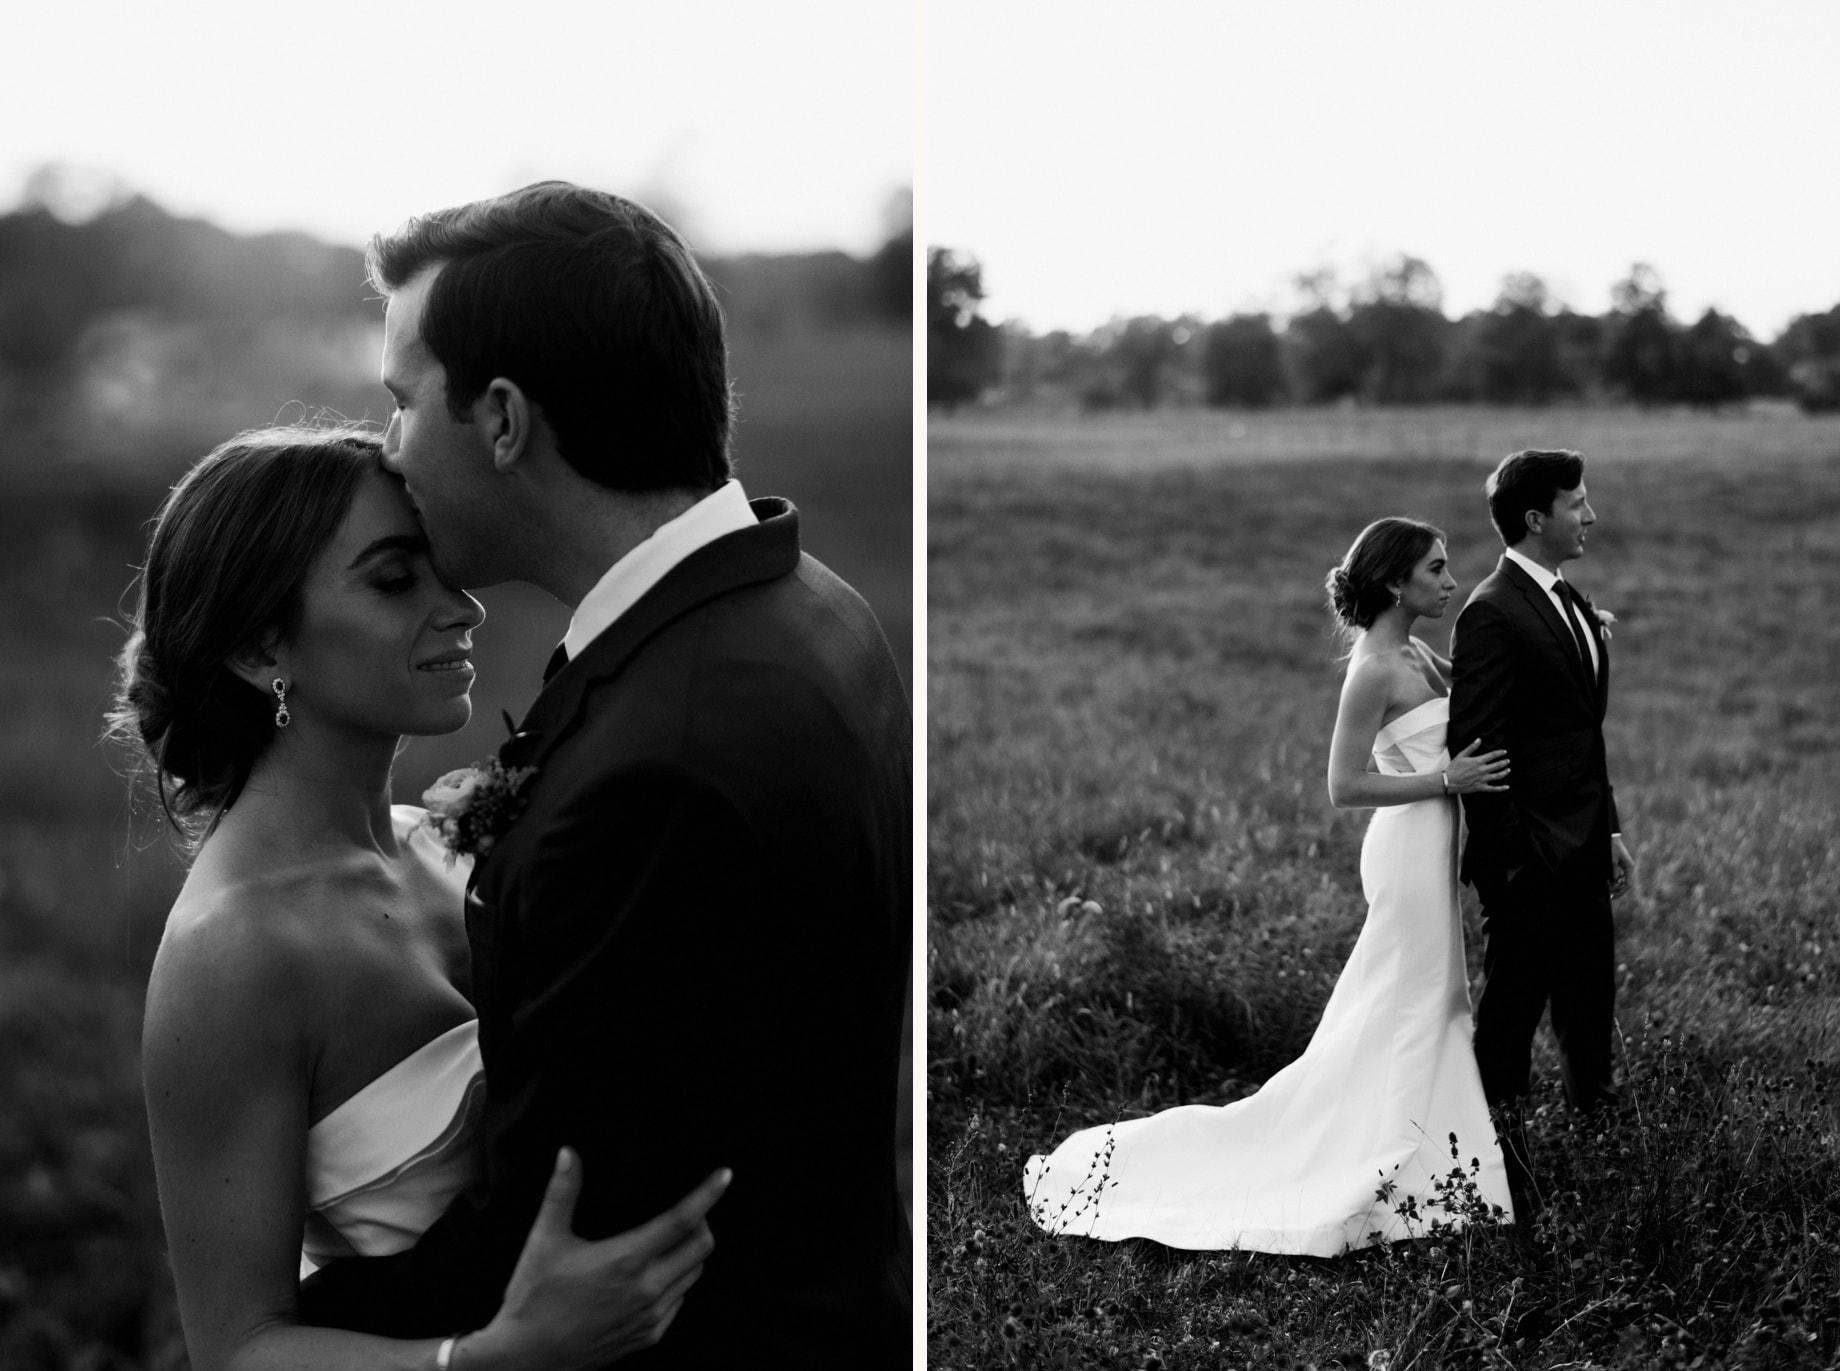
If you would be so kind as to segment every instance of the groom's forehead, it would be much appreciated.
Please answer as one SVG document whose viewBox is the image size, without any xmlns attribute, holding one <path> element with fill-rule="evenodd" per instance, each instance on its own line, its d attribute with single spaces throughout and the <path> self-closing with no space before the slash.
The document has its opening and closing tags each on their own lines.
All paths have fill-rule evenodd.
<svg viewBox="0 0 1840 1371">
<path fill-rule="evenodd" d="M 385 334 L 383 354 L 384 371 L 389 373 L 402 368 L 422 368 L 432 357 L 423 339 L 420 323 L 425 291 L 412 291 L 413 282 L 390 294 L 385 304 Z"/>
<path fill-rule="evenodd" d="M 430 287 L 439 268 L 429 268 L 388 291 L 385 301 L 386 333 L 394 334 L 402 345 L 421 346 L 420 325 L 422 313 Z"/>
</svg>

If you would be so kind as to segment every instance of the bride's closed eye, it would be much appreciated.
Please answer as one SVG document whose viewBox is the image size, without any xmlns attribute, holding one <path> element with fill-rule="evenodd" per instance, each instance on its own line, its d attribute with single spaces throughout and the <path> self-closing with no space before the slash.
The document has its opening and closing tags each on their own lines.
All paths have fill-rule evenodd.
<svg viewBox="0 0 1840 1371">
<path fill-rule="evenodd" d="M 374 588 L 381 593 L 391 595 L 402 593 L 412 589 L 417 585 L 419 579 L 414 571 L 405 569 L 376 579 L 372 583 Z"/>
</svg>

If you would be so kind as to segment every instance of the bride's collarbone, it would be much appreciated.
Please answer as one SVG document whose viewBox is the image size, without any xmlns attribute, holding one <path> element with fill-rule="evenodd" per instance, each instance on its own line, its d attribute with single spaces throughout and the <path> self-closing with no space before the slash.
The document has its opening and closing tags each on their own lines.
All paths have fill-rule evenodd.
<svg viewBox="0 0 1840 1371">
<path fill-rule="evenodd" d="M 397 863 L 366 853 L 333 860 L 298 863 L 266 871 L 195 871 L 169 921 L 169 927 L 206 921 L 235 921 L 242 956 L 287 966 L 291 974 L 310 984 L 309 1004 L 346 999 L 342 987 L 393 983 L 405 989 L 438 977 L 452 990 L 465 984 L 466 943 L 460 894 L 412 855 Z"/>
</svg>

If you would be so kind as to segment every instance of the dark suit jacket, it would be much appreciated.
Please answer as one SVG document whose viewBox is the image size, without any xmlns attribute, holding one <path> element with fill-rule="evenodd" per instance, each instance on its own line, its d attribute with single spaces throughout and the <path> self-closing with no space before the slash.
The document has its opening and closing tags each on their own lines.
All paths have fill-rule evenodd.
<svg viewBox="0 0 1840 1371">
<path fill-rule="evenodd" d="M 496 1309 L 561 1144 L 578 1148 L 585 1168 L 576 1232 L 595 1239 L 636 1225 L 667 1208 L 718 1165 L 736 1174 L 710 1219 L 718 1247 L 661 1345 L 620 1367 L 905 1367 L 911 1358 L 910 1241 L 893 1166 L 898 1061 L 911 925 L 911 720 L 899 673 L 871 611 L 847 585 L 798 548 L 796 511 L 784 500 L 754 500 L 758 525 L 721 538 L 685 560 L 546 685 L 503 760 L 536 768 L 526 810 L 476 869 L 466 912 L 487 1085 L 487 1175 L 405 1254 L 335 1262 L 302 1286 L 306 1321 L 404 1336 L 432 1336 L 484 1325 Z"/>
<path fill-rule="evenodd" d="M 1476 587 L 1456 621 L 1452 641 L 1453 675 L 1449 745 L 1453 756 L 1478 737 L 1483 752 L 1506 747 L 1511 767 L 1508 793 L 1464 795 L 1463 806 L 1469 833 L 1462 860 L 1462 877 L 1485 895 L 1524 867 L 1551 872 L 1575 858 L 1610 874 L 1609 833 L 1619 830 L 1602 733 L 1609 683 L 1608 641 L 1593 615 L 1574 600 L 1582 626 L 1595 636 L 1599 666 L 1594 680 L 1554 602 L 1522 568 L 1504 555 L 1495 571 Z"/>
</svg>

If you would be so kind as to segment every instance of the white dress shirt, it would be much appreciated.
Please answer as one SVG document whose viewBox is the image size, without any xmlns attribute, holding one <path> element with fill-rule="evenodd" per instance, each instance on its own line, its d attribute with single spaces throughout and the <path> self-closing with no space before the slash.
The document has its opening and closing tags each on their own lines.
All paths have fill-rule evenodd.
<svg viewBox="0 0 1840 1371">
<path fill-rule="evenodd" d="M 576 608 L 562 644 L 571 660 L 629 609 L 678 564 L 703 547 L 728 534 L 754 526 L 758 522 L 739 481 L 731 479 L 682 514 L 664 524 L 617 561 L 591 589 Z"/>
<path fill-rule="evenodd" d="M 1588 612 L 1575 604 L 1567 603 L 1566 597 L 1557 589 L 1562 576 L 1546 569 L 1512 547 L 1507 547 L 1504 554 L 1524 569 L 1547 594 L 1558 610 L 1562 619 L 1568 623 L 1576 622 L 1583 632 L 1593 680 L 1597 679 L 1600 669 L 1596 639 L 1597 625 L 1588 622 Z"/>
</svg>

